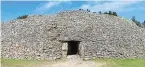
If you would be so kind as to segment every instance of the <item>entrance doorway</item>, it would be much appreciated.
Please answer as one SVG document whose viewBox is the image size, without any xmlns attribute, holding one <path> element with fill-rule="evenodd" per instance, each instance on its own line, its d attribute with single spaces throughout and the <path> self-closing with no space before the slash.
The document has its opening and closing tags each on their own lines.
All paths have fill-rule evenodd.
<svg viewBox="0 0 145 67">
<path fill-rule="evenodd" d="M 67 55 L 74 55 L 79 53 L 79 47 L 80 41 L 68 41 L 67 44 L 68 42 L 68 46 Z"/>
</svg>

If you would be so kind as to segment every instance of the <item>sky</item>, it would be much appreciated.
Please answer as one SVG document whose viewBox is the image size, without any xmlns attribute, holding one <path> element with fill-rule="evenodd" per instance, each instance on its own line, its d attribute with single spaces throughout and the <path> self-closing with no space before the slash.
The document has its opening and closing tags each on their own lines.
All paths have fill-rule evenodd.
<svg viewBox="0 0 145 67">
<path fill-rule="evenodd" d="M 97 12 L 101 11 L 104 12 L 109 11 L 113 11 L 117 12 L 118 15 L 125 18 L 130 19 L 133 17 L 131 16 L 135 16 L 137 20 L 143 22 L 145 19 L 145 1 L 127 1 L 123 0 L 125 1 L 2 1 L 1 4 L 1 14 L 2 14 L 1 18 L 2 22 L 4 22 L 15 19 L 19 16 L 26 15 L 44 14 L 55 14 L 61 11 L 66 10 L 77 10 L 81 8 L 82 9 L 88 9 L 92 12 Z"/>
</svg>

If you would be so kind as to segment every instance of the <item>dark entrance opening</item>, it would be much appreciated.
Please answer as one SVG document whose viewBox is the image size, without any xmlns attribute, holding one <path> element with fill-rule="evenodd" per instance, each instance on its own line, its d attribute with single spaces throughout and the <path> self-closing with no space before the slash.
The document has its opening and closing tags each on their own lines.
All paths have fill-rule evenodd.
<svg viewBox="0 0 145 67">
<path fill-rule="evenodd" d="M 80 41 L 68 41 L 68 48 L 67 55 L 71 55 L 78 54 L 79 50 L 79 47 L 78 49 Z"/>
</svg>

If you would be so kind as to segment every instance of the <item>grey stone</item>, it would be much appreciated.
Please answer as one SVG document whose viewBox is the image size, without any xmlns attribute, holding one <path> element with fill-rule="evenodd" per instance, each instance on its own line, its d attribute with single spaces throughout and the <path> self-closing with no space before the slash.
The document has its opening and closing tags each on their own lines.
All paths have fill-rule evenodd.
<svg viewBox="0 0 145 67">
<path fill-rule="evenodd" d="M 1 57 L 3 58 L 7 58 L 28 59 L 54 59 L 61 58 L 63 54 L 62 48 L 66 49 L 67 48 L 63 46 L 64 41 L 72 41 L 72 40 L 76 41 L 80 41 L 79 48 L 79 55 L 83 58 L 87 58 L 85 59 L 97 57 L 103 58 L 101 57 L 114 58 L 132 58 L 137 57 L 141 58 L 145 56 L 145 29 L 143 28 L 138 27 L 134 22 L 115 16 L 106 15 L 102 14 L 98 14 L 81 10 L 75 10 L 73 11 L 64 11 L 54 15 L 44 15 L 38 16 L 40 15 L 29 16 L 25 19 L 16 19 L 8 22 L 2 23 L 2 42 L 1 40 L 2 48 L 2 52 Z"/>
</svg>

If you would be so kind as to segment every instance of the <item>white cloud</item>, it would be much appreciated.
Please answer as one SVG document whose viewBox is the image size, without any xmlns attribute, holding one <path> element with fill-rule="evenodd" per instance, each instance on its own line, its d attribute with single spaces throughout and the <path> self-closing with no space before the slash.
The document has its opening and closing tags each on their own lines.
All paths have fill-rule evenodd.
<svg viewBox="0 0 145 67">
<path fill-rule="evenodd" d="M 60 2 L 48 2 L 44 4 L 40 6 L 39 6 L 35 9 L 34 13 L 43 13 L 47 10 L 48 10 L 53 7 L 60 4 Z"/>
<path fill-rule="evenodd" d="M 128 8 L 129 6 L 134 4 L 139 2 L 137 1 L 115 1 L 103 2 L 97 3 L 99 2 L 93 2 L 92 0 L 92 3 L 90 2 L 86 4 L 83 4 L 80 8 L 84 9 L 88 9 L 92 11 L 104 11 L 102 12 L 106 11 L 110 11 L 108 10 L 115 11 L 123 11 L 128 10 L 126 11 L 131 10 L 133 10 Z"/>
<path fill-rule="evenodd" d="M 41 7 L 44 9 L 49 9 L 54 6 L 60 4 L 60 2 L 50 2 Z"/>
<path fill-rule="evenodd" d="M 48 2 L 39 6 L 35 9 L 34 13 L 44 13 L 49 10 L 53 7 L 57 6 L 63 3 L 69 2 L 67 1 L 51 1 L 53 2 Z M 61 7 L 62 6 L 60 6 L 60 7 Z"/>
<path fill-rule="evenodd" d="M 89 10 L 97 12 L 100 11 L 104 12 L 105 11 L 113 11 L 122 12 L 135 10 L 137 8 L 132 7 L 128 7 L 130 6 L 137 3 L 142 2 L 140 1 L 134 1 L 126 0 L 122 0 L 120 1 L 88 1 L 82 5 L 79 6 L 81 7 L 73 7 L 76 8 L 89 9 Z M 50 10 L 54 7 L 55 7 L 59 8 L 63 10 L 65 7 L 65 6 L 61 4 L 64 4 L 68 6 L 72 6 L 73 5 L 70 0 L 66 1 L 52 1 L 45 3 L 42 4 L 35 9 L 34 13 L 42 14 L 49 11 Z M 71 7 L 70 9 L 72 9 Z"/>
</svg>

